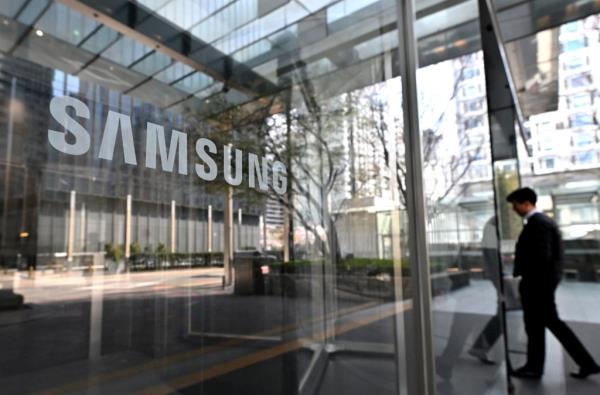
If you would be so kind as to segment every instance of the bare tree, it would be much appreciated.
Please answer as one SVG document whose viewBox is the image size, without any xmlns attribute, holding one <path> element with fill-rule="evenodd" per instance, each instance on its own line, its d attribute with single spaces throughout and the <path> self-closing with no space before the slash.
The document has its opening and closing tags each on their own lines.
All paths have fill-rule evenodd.
<svg viewBox="0 0 600 395">
<path fill-rule="evenodd" d="M 463 133 L 459 138 L 458 145 L 461 149 L 453 153 L 450 157 L 442 158 L 439 155 L 440 148 L 444 141 L 442 128 L 445 120 L 452 112 L 461 84 L 464 80 L 464 72 L 467 66 L 463 59 L 459 59 L 460 67 L 457 73 L 449 96 L 445 106 L 441 111 L 436 107 L 421 109 L 420 118 L 431 118 L 435 120 L 432 125 L 422 130 L 422 154 L 424 171 L 443 177 L 433 177 L 427 180 L 429 184 L 427 190 L 431 208 L 438 210 L 442 207 L 441 203 L 459 186 L 481 153 L 483 144 L 478 144 L 475 150 L 467 151 L 462 148 L 468 145 L 468 137 Z M 366 94 L 370 104 L 371 112 L 379 115 L 372 118 L 377 120 L 373 125 L 373 133 L 383 151 L 383 159 L 385 164 L 395 176 L 398 187 L 401 206 L 406 207 L 406 164 L 404 160 L 404 131 L 401 117 L 396 117 L 390 120 L 384 115 L 389 112 L 388 104 L 379 98 L 376 91 L 367 90 Z M 425 92 L 420 92 L 420 103 L 425 103 Z M 396 149 L 395 156 L 390 152 L 391 149 Z M 395 164 L 391 161 L 395 157 Z"/>
<path fill-rule="evenodd" d="M 296 63 L 288 82 L 290 89 L 271 96 L 260 98 L 244 105 L 230 107 L 223 101 L 223 111 L 216 113 L 212 138 L 240 146 L 249 152 L 262 153 L 287 165 L 288 193 L 282 196 L 271 189 L 267 194 L 251 191 L 238 191 L 236 196 L 249 195 L 256 201 L 270 197 L 279 202 L 302 227 L 314 235 L 323 256 L 332 255 L 339 257 L 334 223 L 338 214 L 350 200 L 365 191 L 373 194 L 373 175 L 395 177 L 401 206 L 406 205 L 406 164 L 404 160 L 404 134 L 401 115 L 393 115 L 388 104 L 381 95 L 388 81 L 334 97 L 319 98 L 312 80 L 307 76 L 304 64 Z M 443 189 L 431 198 L 440 203 L 459 185 L 479 152 L 454 154 L 449 158 L 439 158 L 438 152 L 443 140 L 441 127 L 453 106 L 463 78 L 466 65 L 462 64 L 455 79 L 449 99 L 444 109 L 433 117 L 433 125 L 422 131 L 424 167 L 450 176 L 443 181 Z M 360 155 L 351 145 L 355 143 L 372 147 L 376 154 L 364 161 L 370 163 L 370 168 L 359 167 Z M 332 203 L 332 194 L 338 189 L 342 194 L 347 186 L 350 191 L 349 196 Z M 349 147 L 340 139 L 349 134 Z M 293 93 L 297 95 L 293 109 L 290 97 Z"/>
</svg>

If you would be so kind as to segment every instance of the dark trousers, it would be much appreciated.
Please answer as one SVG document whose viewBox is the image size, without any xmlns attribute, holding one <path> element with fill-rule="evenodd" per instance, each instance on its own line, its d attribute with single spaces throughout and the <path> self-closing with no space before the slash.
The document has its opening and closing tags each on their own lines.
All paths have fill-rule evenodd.
<svg viewBox="0 0 600 395">
<path fill-rule="evenodd" d="M 581 367 L 595 366 L 595 361 L 571 329 L 559 318 L 555 303 L 554 295 L 556 287 L 540 287 L 532 284 L 530 289 L 523 280 L 520 287 L 524 318 L 525 330 L 528 338 L 527 351 L 527 367 L 536 372 L 543 373 L 545 356 L 545 331 L 547 327 L 559 341 L 577 364 Z"/>
<path fill-rule="evenodd" d="M 502 333 L 501 308 L 500 304 L 499 304 L 495 315 L 490 318 L 484 328 L 475 341 L 473 348 L 489 351 L 500 337 Z M 494 248 L 483 248 L 483 259 L 485 274 L 492 283 L 497 292 L 498 292 L 500 285 L 500 270 L 498 256 L 498 250 Z"/>
<path fill-rule="evenodd" d="M 473 348 L 480 349 L 485 351 L 489 351 L 500 337 L 502 333 L 502 329 L 501 325 L 502 323 L 500 314 L 502 313 L 499 308 L 495 315 L 490 318 L 482 331 L 477 338 L 474 343 Z"/>
</svg>

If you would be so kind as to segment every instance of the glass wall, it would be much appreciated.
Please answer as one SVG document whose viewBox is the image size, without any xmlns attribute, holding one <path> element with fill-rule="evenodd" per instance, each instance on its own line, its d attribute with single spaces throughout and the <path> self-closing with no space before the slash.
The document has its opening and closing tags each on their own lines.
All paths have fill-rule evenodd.
<svg viewBox="0 0 600 395">
<path fill-rule="evenodd" d="M 600 322 L 595 311 L 595 301 L 600 291 L 598 266 L 600 247 L 600 207 L 598 203 L 600 183 L 600 140 L 598 120 L 598 89 L 600 82 L 596 71 L 600 65 L 598 57 L 598 28 L 600 21 L 598 13 L 590 16 L 557 26 L 511 44 L 511 50 L 521 52 L 528 41 L 538 41 L 538 58 L 552 56 L 554 69 L 546 84 L 554 88 L 542 94 L 544 107 L 537 106 L 536 110 L 526 114 L 526 133 L 523 148 L 519 153 L 522 184 L 533 188 L 538 194 L 537 208 L 556 222 L 562 234 L 564 253 L 564 264 L 562 268 L 562 280 L 556 292 L 556 304 L 561 317 L 579 338 L 596 360 L 600 358 L 597 335 Z M 524 349 L 527 338 L 518 312 L 510 312 L 508 316 L 508 334 L 511 352 Z M 555 368 L 550 361 L 559 361 L 558 370 L 577 370 L 571 358 L 563 357 L 560 344 L 551 336 L 547 336 L 546 371 Z M 518 352 L 512 352 L 512 358 L 519 366 L 523 358 Z M 537 86 L 525 89 L 524 94 L 534 96 Z M 575 391 L 574 383 L 565 382 L 566 392 Z M 516 238 L 518 232 L 512 231 L 512 239 Z M 507 250 L 509 258 L 512 251 Z M 543 69 L 543 64 L 537 67 Z"/>
<path fill-rule="evenodd" d="M 495 192 L 494 188 L 483 51 L 479 50 L 468 51 L 469 45 L 481 48 L 478 23 L 471 26 L 470 35 L 453 36 L 440 34 L 430 39 L 437 45 L 436 52 L 446 54 L 446 60 L 424 65 L 417 72 L 417 80 L 422 148 L 430 277 L 432 299 L 431 304 L 437 392 L 441 394 L 468 393 L 507 393 L 507 383 L 500 294 L 501 265 L 499 261 L 496 211 L 494 205 Z M 429 16 L 433 20 L 443 21 L 450 15 L 459 15 L 457 6 Z M 480 13 L 476 3 L 461 4 L 460 15 Z M 424 49 L 419 47 L 421 57 L 425 56 Z"/>
<path fill-rule="evenodd" d="M 506 393 L 506 371 L 501 308 L 499 301 L 501 267 L 499 263 L 497 225 L 494 204 L 494 190 L 486 95 L 486 83 L 482 51 L 477 51 L 418 69 L 417 82 L 419 88 L 420 122 L 423 145 L 423 160 L 427 209 L 428 242 L 432 299 L 433 330 L 437 380 L 436 387 L 439 394 L 468 393 Z"/>
<path fill-rule="evenodd" d="M 399 68 L 396 2 L 260 1 L 91 1 L 61 2 L 38 0 L 0 2 L 0 161 L 1 241 L 0 382 L 4 393 L 384 393 L 401 393 L 408 388 L 405 336 L 411 331 L 403 317 L 411 311 L 402 102 Z"/>
<path fill-rule="evenodd" d="M 502 198 L 521 183 L 535 187 L 540 195 L 539 207 L 559 222 L 566 244 L 565 282 L 558 291 L 560 304 L 592 299 L 599 272 L 595 262 L 600 238 L 598 95 L 598 16 L 577 19 L 598 11 L 598 2 L 584 1 L 570 8 L 559 2 L 472 1 L 330 0 L 118 0 L 104 1 L 0 0 L 0 350 L 1 393 L 289 393 L 293 394 L 506 393 L 511 358 L 518 363 L 525 339 L 519 311 L 502 311 L 502 290 L 509 276 L 520 222 Z M 489 90 L 491 76 L 489 36 L 502 40 L 491 21 L 501 26 L 512 82 Z M 598 315 L 586 307 L 568 316 L 591 343 Z M 516 133 L 495 105 L 504 91 L 515 105 Z M 520 151 L 504 156 L 503 143 Z"/>
</svg>

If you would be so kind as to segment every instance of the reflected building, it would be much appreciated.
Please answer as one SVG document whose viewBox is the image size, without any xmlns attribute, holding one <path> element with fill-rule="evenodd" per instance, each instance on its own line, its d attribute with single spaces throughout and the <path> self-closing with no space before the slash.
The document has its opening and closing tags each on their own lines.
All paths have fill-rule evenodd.
<svg viewBox="0 0 600 395">
<path fill-rule="evenodd" d="M 532 165 L 536 174 L 543 174 L 594 168 L 600 167 L 600 139 L 597 115 L 599 107 L 599 101 L 597 92 L 600 82 L 597 70 L 600 63 L 597 53 L 599 48 L 598 29 L 598 16 L 592 16 L 580 21 L 572 22 L 561 27 L 559 37 L 560 44 L 558 89 L 559 95 L 557 111 L 535 115 L 530 119 L 531 147 L 533 152 Z"/>
<path fill-rule="evenodd" d="M 598 121 L 599 102 L 597 90 L 600 85 L 600 77 L 597 72 L 600 62 L 598 55 L 599 43 L 598 31 L 599 17 L 595 15 L 582 20 L 571 22 L 560 27 L 558 36 L 560 47 L 558 58 L 558 105 L 556 111 L 534 115 L 529 120 L 529 129 L 530 137 L 528 144 L 532 152 L 529 164 L 533 170 L 533 175 L 527 178 L 528 182 L 538 185 L 544 195 L 541 201 L 542 207 L 554 216 L 567 239 L 596 239 L 599 232 L 596 219 L 600 213 L 600 209 L 596 203 L 600 192 L 600 129 Z"/>
<path fill-rule="evenodd" d="M 0 138 L 0 150 L 6 153 L 5 159 L 1 162 L 2 186 L 2 219 L 0 233 L 0 255 L 4 265 L 11 267 L 35 267 L 37 260 L 37 247 L 49 233 L 46 229 L 39 229 L 42 223 L 41 216 L 43 209 L 41 188 L 45 181 L 44 169 L 50 154 L 45 143 L 45 135 L 37 131 L 46 130 L 49 124 L 47 117 L 36 109 L 47 108 L 51 97 L 53 72 L 43 67 L 23 60 L 0 55 L 0 100 L 2 101 L 0 119 L 4 132 Z"/>
<path fill-rule="evenodd" d="M 566 303 L 579 330 L 595 341 L 600 320 L 592 302 L 600 273 L 597 261 L 598 241 L 598 81 L 598 0 L 567 1 L 223 0 L 0 0 L 0 351 L 0 393 L 275 394 L 415 394 L 510 393 L 512 363 L 520 362 L 523 326 L 518 312 L 507 314 L 503 302 L 510 294 L 498 282 L 510 269 L 513 240 L 497 231 L 510 212 L 503 204 L 512 184 L 531 183 L 540 193 L 539 207 L 557 218 L 567 239 L 565 276 L 577 281 L 565 282 L 557 303 Z M 522 114 L 529 118 L 528 129 L 514 122 Z M 511 122 L 494 124 L 503 110 Z M 511 68 L 498 55 L 506 47 Z M 551 356 L 563 369 L 564 356 Z M 531 153 L 512 150 L 512 142 Z"/>
<path fill-rule="evenodd" d="M 13 135 L 3 134 L 2 149 L 14 153 L 2 169 L 4 176 L 3 255 L 14 266 L 18 263 L 23 267 L 39 263 L 40 268 L 62 266 L 64 259 L 80 261 L 104 252 L 107 245 L 120 245 L 126 250 L 126 240 L 140 252 L 154 253 L 158 247 L 181 253 L 223 251 L 223 202 L 222 193 L 208 191 L 185 176 L 176 177 L 144 168 L 117 164 L 96 158 L 108 110 L 131 114 L 134 135 L 144 135 L 146 121 L 151 120 L 172 129 L 187 130 L 183 117 L 167 112 L 133 97 L 118 93 L 57 70 L 53 72 L 25 60 L 4 58 L 2 63 L 4 112 L 3 120 Z M 48 109 L 52 96 L 72 95 L 86 101 L 93 117 L 84 125 L 91 133 L 92 153 L 75 158 L 62 155 L 47 144 L 47 130 L 53 127 L 50 116 L 41 109 Z M 256 205 L 248 205 L 238 198 L 233 210 L 243 215 L 235 220 L 234 248 L 259 248 L 259 217 L 262 213 Z M 208 248 L 208 206 L 212 211 L 212 246 Z M 143 152 L 143 140 L 136 140 L 136 152 Z M 31 168 L 40 170 L 36 173 L 29 173 Z"/>
</svg>

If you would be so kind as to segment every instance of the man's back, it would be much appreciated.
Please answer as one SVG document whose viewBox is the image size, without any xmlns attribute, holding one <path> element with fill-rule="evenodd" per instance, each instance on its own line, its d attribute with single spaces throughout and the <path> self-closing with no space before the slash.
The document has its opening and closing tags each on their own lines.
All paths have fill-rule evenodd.
<svg viewBox="0 0 600 395">
<path fill-rule="evenodd" d="M 516 247 L 514 276 L 522 276 L 523 281 L 530 283 L 536 282 L 547 286 L 556 287 L 560 279 L 562 272 L 563 256 L 562 241 L 559 230 L 555 222 L 550 218 L 544 214 L 538 212 L 529 218 L 519 237 Z"/>
</svg>

